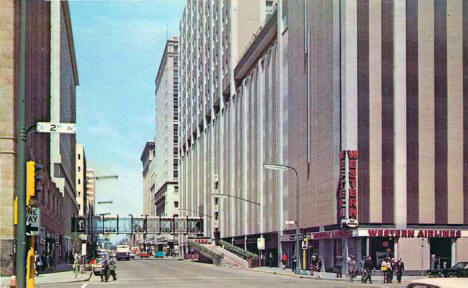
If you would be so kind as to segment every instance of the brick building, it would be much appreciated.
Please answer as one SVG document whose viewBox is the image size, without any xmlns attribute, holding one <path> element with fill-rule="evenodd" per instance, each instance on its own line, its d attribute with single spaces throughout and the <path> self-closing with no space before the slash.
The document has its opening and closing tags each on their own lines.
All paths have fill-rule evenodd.
<svg viewBox="0 0 468 288">
<path fill-rule="evenodd" d="M 25 124 L 29 125 L 39 121 L 64 122 L 75 123 L 75 88 L 78 84 L 78 79 L 69 9 L 67 1 L 29 1 L 27 5 L 26 52 L 26 78 L 25 97 L 26 115 Z M 42 182 L 42 191 L 37 195 L 37 205 L 41 210 L 41 220 L 40 235 L 36 238 L 37 250 L 53 257 L 54 264 L 64 262 L 71 248 L 70 225 L 71 215 L 76 214 L 78 210 L 75 198 L 75 135 L 57 135 L 30 133 L 26 146 L 26 160 L 33 160 L 43 165 L 44 178 Z M 17 93 L 18 54 L 19 12 L 19 1 L 1 1 L 0 7 L 1 11 L 0 15 L 1 29 L 6 32 L 1 34 L 0 45 L 2 49 L 2 55 L 0 59 L 2 106 L 1 117 L 6 117 L 0 126 L 1 152 L 1 167 L 2 171 L 0 179 L 1 193 L 1 257 L 1 275 L 8 275 L 13 273 L 14 256 L 13 251 L 14 232 L 12 203 L 16 193 L 14 189 L 15 143 L 17 137 L 15 129 L 15 101 Z M 53 137 L 62 139 L 59 143 L 53 141 Z M 53 113 L 61 115 L 54 118 Z"/>
</svg>

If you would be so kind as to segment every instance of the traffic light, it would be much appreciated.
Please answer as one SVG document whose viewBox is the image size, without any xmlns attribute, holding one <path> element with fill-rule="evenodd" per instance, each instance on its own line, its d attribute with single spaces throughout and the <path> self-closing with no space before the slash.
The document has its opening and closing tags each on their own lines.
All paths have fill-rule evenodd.
<svg viewBox="0 0 468 288">
<path fill-rule="evenodd" d="M 72 232 L 85 233 L 86 231 L 86 221 L 84 216 L 78 216 L 74 215 L 73 217 L 72 215 L 72 222 L 71 229 L 72 227 Z"/>
<path fill-rule="evenodd" d="M 36 193 L 42 191 L 42 187 L 40 182 L 43 180 L 43 174 L 42 172 L 43 166 L 39 164 L 34 161 L 27 161 L 26 166 L 26 206 L 35 206 L 35 199 Z"/>
</svg>

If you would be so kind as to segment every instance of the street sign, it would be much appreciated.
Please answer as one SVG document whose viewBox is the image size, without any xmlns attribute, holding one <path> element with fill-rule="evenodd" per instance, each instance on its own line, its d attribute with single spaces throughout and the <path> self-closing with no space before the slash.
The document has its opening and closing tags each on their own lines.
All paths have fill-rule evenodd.
<svg viewBox="0 0 468 288">
<path fill-rule="evenodd" d="M 76 130 L 76 124 L 74 123 L 60 123 L 42 122 L 38 122 L 36 128 L 37 132 L 42 133 L 54 133 L 71 134 L 75 134 Z"/>
<path fill-rule="evenodd" d="M 300 233 L 302 234 L 290 234 L 282 235 L 281 237 L 281 241 L 285 241 L 283 242 L 290 241 L 303 240 L 304 238 L 304 234 Z"/>
<path fill-rule="evenodd" d="M 261 237 L 262 238 L 257 238 L 257 249 L 260 250 L 265 250 L 265 238 Z"/>
<path fill-rule="evenodd" d="M 82 241 L 87 241 L 88 235 L 86 234 L 80 234 L 80 236 L 79 236 Z"/>
<path fill-rule="evenodd" d="M 40 217 L 40 209 L 36 207 L 27 207 L 26 210 L 26 235 L 31 236 L 35 236 L 39 235 Z"/>
<path fill-rule="evenodd" d="M 295 221 L 293 221 L 287 220 L 289 221 L 285 221 L 286 226 L 287 225 L 291 225 L 295 224 Z"/>
</svg>

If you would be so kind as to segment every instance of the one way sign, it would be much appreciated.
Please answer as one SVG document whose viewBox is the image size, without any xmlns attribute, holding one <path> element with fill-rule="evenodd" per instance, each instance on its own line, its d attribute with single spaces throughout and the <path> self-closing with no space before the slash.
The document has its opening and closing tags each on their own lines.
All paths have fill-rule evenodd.
<svg viewBox="0 0 468 288">
<path fill-rule="evenodd" d="M 26 222 L 26 235 L 33 236 L 39 235 L 40 217 L 40 209 L 36 207 L 27 207 Z"/>
</svg>

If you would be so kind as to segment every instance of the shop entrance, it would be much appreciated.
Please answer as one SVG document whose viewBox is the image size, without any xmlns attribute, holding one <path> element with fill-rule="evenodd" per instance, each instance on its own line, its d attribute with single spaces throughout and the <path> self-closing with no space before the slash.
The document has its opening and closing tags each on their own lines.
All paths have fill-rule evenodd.
<svg viewBox="0 0 468 288">
<path fill-rule="evenodd" d="M 380 264 L 384 258 L 389 257 L 394 257 L 394 239 L 392 238 L 387 238 L 380 237 L 376 238 L 370 238 L 370 255 L 371 255 L 375 265 L 380 268 Z"/>
<path fill-rule="evenodd" d="M 440 265 L 443 269 L 445 264 L 447 268 L 451 266 L 451 239 L 449 238 L 430 238 L 430 252 L 431 256 L 433 255 L 436 257 L 440 257 Z"/>
</svg>

